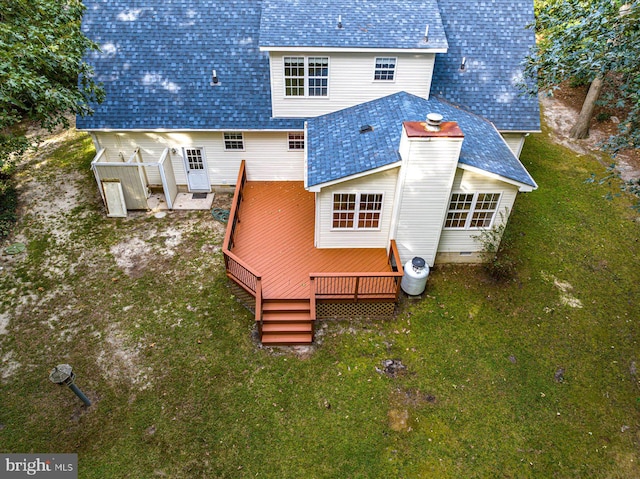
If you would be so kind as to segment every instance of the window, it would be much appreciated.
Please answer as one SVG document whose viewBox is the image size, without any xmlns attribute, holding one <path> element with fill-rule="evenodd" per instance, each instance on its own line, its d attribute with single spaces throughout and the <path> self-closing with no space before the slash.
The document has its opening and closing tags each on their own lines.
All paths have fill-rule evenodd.
<svg viewBox="0 0 640 479">
<path fill-rule="evenodd" d="M 374 80 L 379 81 L 393 81 L 395 76 L 395 72 L 396 64 L 397 59 L 393 57 L 378 57 L 375 61 Z"/>
<path fill-rule="evenodd" d="M 500 197 L 500 193 L 482 193 L 468 194 L 454 193 L 452 195 L 445 223 L 446 228 L 460 229 L 479 228 L 485 228 L 490 227 L 496 212 Z"/>
<path fill-rule="evenodd" d="M 308 59 L 308 96 L 328 96 L 328 58 L 324 57 L 313 57 Z"/>
<path fill-rule="evenodd" d="M 240 132 L 229 132 L 224 134 L 224 146 L 225 150 L 244 150 L 243 134 Z"/>
<path fill-rule="evenodd" d="M 292 133 L 291 131 L 288 135 L 288 146 L 289 150 L 304 150 L 304 132 L 298 132 Z"/>
<path fill-rule="evenodd" d="M 383 195 L 379 194 L 349 193 L 351 194 L 335 193 L 333 196 L 333 218 L 332 225 L 334 229 L 375 229 L 380 227 L 380 220 L 382 207 Z"/>
<path fill-rule="evenodd" d="M 305 88 L 304 84 L 305 74 L 305 61 L 304 57 L 284 57 L 285 96 L 304 96 Z"/>
<path fill-rule="evenodd" d="M 329 57 L 284 57 L 284 64 L 285 96 L 290 97 L 324 97 L 328 96 L 328 81 Z"/>
<path fill-rule="evenodd" d="M 200 148 L 185 148 L 185 153 L 188 165 L 189 170 L 204 170 L 204 163 L 202 151 Z"/>
</svg>

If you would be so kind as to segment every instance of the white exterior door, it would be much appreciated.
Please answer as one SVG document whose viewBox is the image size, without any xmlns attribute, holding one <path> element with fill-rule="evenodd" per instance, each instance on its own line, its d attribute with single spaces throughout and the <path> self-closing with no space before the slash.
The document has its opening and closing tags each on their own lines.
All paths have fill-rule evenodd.
<svg viewBox="0 0 640 479">
<path fill-rule="evenodd" d="M 202 148 L 184 148 L 184 159 L 186 171 L 187 183 L 189 191 L 204 191 L 209 192 L 211 190 L 204 151 Z"/>
</svg>

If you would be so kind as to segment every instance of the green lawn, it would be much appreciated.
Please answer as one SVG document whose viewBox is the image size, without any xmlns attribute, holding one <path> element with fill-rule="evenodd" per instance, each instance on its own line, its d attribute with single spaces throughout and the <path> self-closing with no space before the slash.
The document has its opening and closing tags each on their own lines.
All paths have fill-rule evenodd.
<svg viewBox="0 0 640 479">
<path fill-rule="evenodd" d="M 0 452 L 78 452 L 81 478 L 495 478 L 640 478 L 640 386 L 635 368 L 640 359 L 638 319 L 640 224 L 628 198 L 605 200 L 606 187 L 583 183 L 592 172 L 604 176 L 604 168 L 591 157 L 581 157 L 551 143 L 544 133 L 529 138 L 521 159 L 541 187 L 517 200 L 508 230 L 513 242 L 510 253 L 519 259 L 517 278 L 510 282 L 492 283 L 481 268 L 460 266 L 433 269 L 423 300 L 403 300 L 397 320 L 385 322 L 328 322 L 320 325 L 319 346 L 309 355 L 258 348 L 251 338 L 252 316 L 230 295 L 219 248 L 224 229 L 206 212 L 173 213 L 163 218 L 142 214 L 115 220 L 104 217 L 88 165 L 93 153 L 88 138 L 74 134 L 44 161 L 33 161 L 19 177 L 26 184 L 31 176 L 48 189 L 47 197 L 24 200 L 17 235 L 28 244 L 28 253 L 11 259 L 2 256 L 0 318 L 9 318 L 8 334 L 0 335 L 3 380 L 0 384 Z M 49 369 L 63 361 L 73 365 L 79 385 L 95 403 L 88 411 L 71 392 L 48 382 Z M 400 360 L 407 368 L 393 378 L 379 372 L 385 359 Z M 77 203 L 71 207 L 56 204 L 61 196 Z"/>
</svg>

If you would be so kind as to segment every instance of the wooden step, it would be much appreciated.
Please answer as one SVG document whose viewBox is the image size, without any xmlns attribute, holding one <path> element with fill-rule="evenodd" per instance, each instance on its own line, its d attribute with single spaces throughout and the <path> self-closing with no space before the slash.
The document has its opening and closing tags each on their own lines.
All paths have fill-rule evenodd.
<svg viewBox="0 0 640 479">
<path fill-rule="evenodd" d="M 274 333 L 272 334 L 263 334 L 262 339 L 262 343 L 268 345 L 290 345 L 311 344 L 313 339 L 312 333 Z"/>
<path fill-rule="evenodd" d="M 263 300 L 263 311 L 278 311 L 282 312 L 297 311 L 310 311 L 310 304 L 309 300 Z"/>
<path fill-rule="evenodd" d="M 309 333 L 313 331 L 313 323 L 309 321 L 310 322 L 301 322 L 287 323 L 277 322 L 263 323 L 262 331 L 263 335 L 267 333 L 302 332 L 309 332 Z"/>
<path fill-rule="evenodd" d="M 287 300 L 267 299 L 262 302 L 262 329 L 261 342 L 266 345 L 293 345 L 310 344 L 313 342 L 314 329 L 314 322 L 311 318 L 310 305 L 310 301 L 306 299 L 300 300 Z"/>
<path fill-rule="evenodd" d="M 285 312 L 263 311 L 263 322 L 292 322 L 307 321 L 311 321 L 310 311 L 309 313 L 308 309 L 306 312 L 302 311 Z"/>
</svg>

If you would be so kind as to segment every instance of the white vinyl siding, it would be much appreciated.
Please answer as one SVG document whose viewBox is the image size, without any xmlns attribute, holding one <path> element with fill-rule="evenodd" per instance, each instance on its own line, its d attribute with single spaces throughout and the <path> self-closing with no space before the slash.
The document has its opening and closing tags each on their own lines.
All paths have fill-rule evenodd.
<svg viewBox="0 0 640 479">
<path fill-rule="evenodd" d="M 332 112 L 398 92 L 403 91 L 428 99 L 431 82 L 435 55 L 430 53 L 422 54 L 394 54 L 393 57 L 397 59 L 393 81 L 374 81 L 375 60 L 386 55 L 381 55 L 362 53 L 333 53 L 324 56 L 329 58 L 329 75 L 328 79 L 329 97 L 286 96 L 284 57 L 319 57 L 317 54 L 294 54 L 275 52 L 270 52 L 271 84 L 273 117 L 289 117 L 306 118 Z"/>
<path fill-rule="evenodd" d="M 526 138 L 526 135 L 522 133 L 501 133 L 502 136 L 511 150 L 515 156 L 519 158 Z"/>
<path fill-rule="evenodd" d="M 395 239 L 403 263 L 417 256 L 422 257 L 431 267 L 434 263 L 446 212 L 449 206 L 451 191 L 463 139 L 444 138 L 414 139 L 409 141 L 403 128 L 400 150 L 403 161 L 403 187 L 400 198 Z"/>
<path fill-rule="evenodd" d="M 389 243 L 389 236 L 398 168 L 397 168 L 337 184 L 323 189 L 316 196 L 316 247 L 321 248 L 386 248 Z M 382 195 L 382 207 L 380 211 L 380 220 L 378 228 L 364 229 L 350 228 L 340 229 L 334 228 L 334 194 L 353 194 L 357 197 L 359 193 L 363 195 L 370 194 Z"/>
<path fill-rule="evenodd" d="M 226 151 L 223 138 L 223 132 L 168 132 L 164 133 L 146 132 L 95 132 L 94 134 L 101 147 L 106 148 L 107 161 L 119 161 L 119 152 L 127 161 L 136 147 L 140 148 L 142 157 L 145 162 L 157 162 L 165 148 L 169 148 L 169 153 L 178 186 L 186 185 L 186 178 L 184 162 L 182 156 L 182 148 L 197 145 L 203 148 L 210 179 L 212 185 L 233 185 L 236 181 L 241 160 L 246 160 L 248 179 L 252 181 L 304 181 L 304 150 L 289 150 L 288 132 L 243 132 L 245 151 Z M 148 169 L 149 185 L 161 185 L 161 179 L 154 169 Z"/>
<path fill-rule="evenodd" d="M 457 169 L 452 189 L 452 193 L 464 193 L 468 194 L 479 193 L 499 193 L 500 196 L 492 226 L 494 228 L 508 218 L 506 213 L 512 210 L 518 191 L 517 187 L 483 175 L 461 169 Z M 482 247 L 473 237 L 479 235 L 479 229 L 459 229 L 445 228 L 442 232 L 438 249 L 438 253 L 472 253 L 481 251 Z"/>
</svg>

